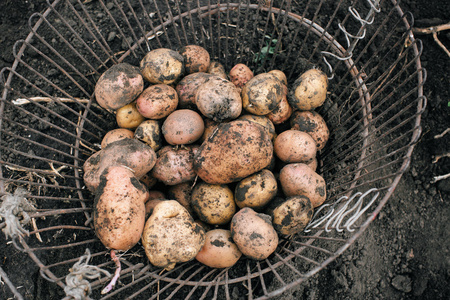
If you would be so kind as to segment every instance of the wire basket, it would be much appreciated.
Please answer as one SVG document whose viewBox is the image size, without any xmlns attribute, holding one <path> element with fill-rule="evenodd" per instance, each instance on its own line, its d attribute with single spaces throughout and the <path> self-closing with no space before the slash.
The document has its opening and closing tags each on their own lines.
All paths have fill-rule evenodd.
<svg viewBox="0 0 450 300">
<path fill-rule="evenodd" d="M 411 33 L 413 16 L 403 12 L 396 0 L 324 1 L 218 1 L 138 0 L 114 1 L 50 0 L 44 13 L 35 13 L 29 18 L 30 35 L 14 44 L 14 65 L 1 71 L 2 92 L 0 112 L 1 143 L 0 148 L 1 193 L 9 196 L 19 187 L 25 189 L 24 196 L 37 208 L 27 213 L 31 221 L 29 235 L 14 235 L 13 244 L 30 256 L 40 268 L 41 275 L 63 289 L 68 287 L 67 277 L 70 267 L 84 259 L 91 265 L 111 271 L 116 267 L 92 228 L 93 195 L 83 186 L 82 163 L 97 150 L 104 133 L 116 127 L 114 115 L 96 105 L 93 93 L 96 81 L 106 69 L 122 61 L 136 65 L 149 50 L 162 47 L 176 50 L 187 44 L 197 44 L 208 50 L 212 59 L 220 61 L 228 71 L 237 63 L 247 64 L 256 74 L 273 69 L 284 70 L 290 85 L 305 70 L 314 67 L 326 72 L 330 80 L 327 100 L 318 111 L 326 120 L 331 133 L 327 146 L 320 152 L 318 172 L 327 182 L 327 202 L 317 209 L 311 222 L 301 234 L 281 238 L 276 252 L 266 259 L 258 261 L 242 258 L 232 268 L 214 269 L 193 261 L 177 265 L 173 270 L 164 272 L 148 263 L 141 243 L 119 257 L 122 265 L 120 282 L 112 292 L 104 295 L 99 293 L 110 279 L 105 272 L 90 280 L 93 298 L 235 299 L 241 297 L 264 299 L 278 296 L 311 277 L 343 253 L 368 227 L 391 196 L 410 162 L 412 152 L 421 132 L 420 121 L 426 102 L 422 89 L 426 74 L 420 63 L 421 43 Z"/>
</svg>

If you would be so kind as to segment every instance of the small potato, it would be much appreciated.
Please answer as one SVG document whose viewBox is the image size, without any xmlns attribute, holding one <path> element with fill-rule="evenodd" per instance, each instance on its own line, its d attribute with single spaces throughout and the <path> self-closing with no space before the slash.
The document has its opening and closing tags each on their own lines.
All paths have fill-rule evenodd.
<svg viewBox="0 0 450 300">
<path fill-rule="evenodd" d="M 286 165 L 280 170 L 279 177 L 280 183 L 283 191 L 286 196 L 292 196 L 303 195 L 309 198 L 314 208 L 320 206 L 326 199 L 326 183 L 322 176 L 313 171 L 310 167 L 302 163 L 292 163 Z"/>
<path fill-rule="evenodd" d="M 255 260 L 262 260 L 267 258 L 276 250 L 278 243 L 278 236 L 273 226 L 270 216 L 261 213 L 257 213 L 252 209 L 247 207 L 240 210 L 233 216 L 230 227 L 231 235 L 233 240 L 243 254 L 248 257 Z"/>
<path fill-rule="evenodd" d="M 178 108 L 195 110 L 197 107 L 195 101 L 195 95 L 199 86 L 207 81 L 212 75 L 207 73 L 201 72 L 193 73 L 186 76 L 181 79 L 177 84 L 175 88 L 178 94 L 179 102 Z"/>
<path fill-rule="evenodd" d="M 282 100 L 284 89 L 283 84 L 274 75 L 267 73 L 263 73 L 255 76 L 245 84 L 242 90 L 242 102 L 244 110 L 256 115 L 266 115 L 273 111 Z"/>
<path fill-rule="evenodd" d="M 286 89 L 286 93 L 283 97 L 281 101 L 274 110 L 270 112 L 267 116 L 272 122 L 273 124 L 277 125 L 289 120 L 293 112 L 293 110 L 289 103 L 287 99 L 287 87 Z"/>
<path fill-rule="evenodd" d="M 241 63 L 239 63 L 232 68 L 229 73 L 229 77 L 231 82 L 241 91 L 243 87 L 250 79 L 254 77 L 254 75 L 250 68 L 246 65 Z"/>
<path fill-rule="evenodd" d="M 320 106 L 325 102 L 327 91 L 328 83 L 328 79 L 325 73 L 317 69 L 310 69 L 302 74 L 294 83 L 290 90 L 290 93 L 288 97 L 289 104 L 293 107 L 294 110 L 299 110 L 303 111 L 312 110 Z"/>
<path fill-rule="evenodd" d="M 227 185 L 217 185 L 200 182 L 193 188 L 191 196 L 191 205 L 193 209 L 202 221 L 212 225 L 223 225 L 228 223 L 232 218 L 236 210 L 233 192 L 231 190 Z"/>
<path fill-rule="evenodd" d="M 296 111 L 292 116 L 290 122 L 291 128 L 297 130 L 302 131 L 307 133 L 316 141 L 317 150 L 322 150 L 325 146 L 329 138 L 330 133 L 327 125 L 325 121 L 322 116 L 318 113 L 314 111 Z"/>
<path fill-rule="evenodd" d="M 259 124 L 263 126 L 267 131 L 269 135 L 271 140 L 274 141 L 276 137 L 276 130 L 274 125 L 267 116 L 263 116 L 248 114 L 243 114 L 237 119 L 240 120 L 246 120 L 254 122 Z"/>
<path fill-rule="evenodd" d="M 235 199 L 236 203 L 239 208 L 248 207 L 252 208 L 256 210 L 260 210 L 274 198 L 277 193 L 277 182 L 275 177 L 272 172 L 266 169 L 264 169 L 251 175 L 239 182 L 235 188 Z"/>
<path fill-rule="evenodd" d="M 150 146 L 154 151 L 158 151 L 162 145 L 162 134 L 158 120 L 145 120 L 135 129 L 134 133 L 134 137 Z"/>
<path fill-rule="evenodd" d="M 126 138 L 133 138 L 134 136 L 134 132 L 128 129 L 124 128 L 117 128 L 107 132 L 104 136 L 101 142 L 101 148 L 103 149 L 109 144 L 115 141 L 120 140 Z"/>
<path fill-rule="evenodd" d="M 200 142 L 204 142 L 206 140 L 214 133 L 217 128 L 221 123 L 216 122 L 211 119 L 207 118 L 204 119 L 205 129 L 203 134 L 200 140 Z"/>
<path fill-rule="evenodd" d="M 207 72 L 209 68 L 210 62 L 210 56 L 207 50 L 201 46 L 195 45 L 186 45 L 179 50 L 179 53 L 183 56 L 185 65 L 185 74 L 191 74 L 197 72 Z"/>
<path fill-rule="evenodd" d="M 183 147 L 175 148 L 171 146 L 166 146 L 160 149 L 157 153 L 157 160 L 151 172 L 152 176 L 167 185 L 175 185 L 195 179 L 196 175 L 193 168 L 193 163 L 194 157 L 199 147 L 195 145 L 190 145 Z"/>
<path fill-rule="evenodd" d="M 204 130 L 204 122 L 201 116 L 197 112 L 187 109 L 180 109 L 175 111 L 168 116 L 163 123 L 162 128 L 162 132 L 165 139 L 168 144 L 173 145 L 181 145 L 190 144 L 200 139 L 203 134 Z"/>
<path fill-rule="evenodd" d="M 286 86 L 287 86 L 287 78 L 284 72 L 283 71 L 274 69 L 275 70 L 271 70 L 267 73 L 274 75 Z"/>
<path fill-rule="evenodd" d="M 179 80 L 184 74 L 185 70 L 184 63 L 184 59 L 182 55 L 177 52 L 177 51 L 165 48 L 159 48 L 149 51 L 145 56 L 140 63 L 140 71 L 145 80 L 151 83 L 156 84 L 171 84 Z"/>
<path fill-rule="evenodd" d="M 144 84 L 143 78 L 138 68 L 126 63 L 119 63 L 110 68 L 102 74 L 96 84 L 94 93 L 97 103 L 102 107 L 106 109 L 116 110 L 134 101 L 143 90 Z"/>
<path fill-rule="evenodd" d="M 312 161 L 316 156 L 317 149 L 316 148 L 316 144 L 313 138 L 307 133 L 300 131 L 290 129 L 292 130 L 287 130 L 280 133 L 275 140 L 274 145 L 274 150 L 277 157 L 281 160 L 288 163 L 301 162 L 306 163 Z"/>
<path fill-rule="evenodd" d="M 273 200 L 269 205 L 266 211 L 266 213 L 272 217 L 272 223 L 276 231 L 284 235 L 291 235 L 302 231 L 308 224 L 312 218 L 314 209 L 313 208 L 311 202 L 308 197 L 301 195 L 297 196 L 292 196 L 285 199 L 279 197 Z"/>
<path fill-rule="evenodd" d="M 243 255 L 239 249 L 233 241 L 231 237 L 231 233 L 229 230 L 219 229 L 214 229 L 207 232 L 206 233 L 205 243 L 199 253 L 197 254 L 196 259 L 203 264 L 213 268 L 225 268 L 233 266 L 240 258 Z"/>
<path fill-rule="evenodd" d="M 218 76 L 211 76 L 208 80 L 198 87 L 195 97 L 195 102 L 199 111 L 206 117 L 212 119 L 217 122 L 222 122 L 236 119 L 241 114 L 242 108 L 242 101 L 238 90 L 233 83 Z"/>
<path fill-rule="evenodd" d="M 170 199 L 178 201 L 181 205 L 187 209 L 190 214 L 194 217 L 195 213 L 191 206 L 191 197 L 193 186 L 192 188 L 193 184 L 192 182 L 185 182 L 175 185 L 169 186 L 168 191 L 168 196 Z"/>
<path fill-rule="evenodd" d="M 138 127 L 145 119 L 139 112 L 136 107 L 136 102 L 132 102 L 132 103 L 126 105 L 118 109 L 116 113 L 116 120 L 119 127 L 129 129 L 134 129 Z"/>
<path fill-rule="evenodd" d="M 140 114 L 146 118 L 156 120 L 161 119 L 166 117 L 176 109 L 178 105 L 178 95 L 175 89 L 170 86 L 166 84 L 157 84 L 150 86 L 143 91 L 136 100 L 136 107 Z"/>
<path fill-rule="evenodd" d="M 162 201 L 167 200 L 167 199 L 164 193 L 160 191 L 156 190 L 149 190 L 149 195 L 148 199 L 145 203 L 145 208 L 146 216 L 152 214 L 154 207 Z"/>
<path fill-rule="evenodd" d="M 224 66 L 220 63 L 216 61 L 212 61 L 211 60 L 210 65 L 208 72 L 210 74 L 218 76 L 224 79 L 228 80 L 227 74 L 226 74 Z"/>
</svg>

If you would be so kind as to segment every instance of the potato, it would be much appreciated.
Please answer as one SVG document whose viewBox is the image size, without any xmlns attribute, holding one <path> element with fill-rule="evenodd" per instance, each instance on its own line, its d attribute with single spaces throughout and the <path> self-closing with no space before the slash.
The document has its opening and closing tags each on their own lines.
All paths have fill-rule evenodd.
<svg viewBox="0 0 450 300">
<path fill-rule="evenodd" d="M 284 88 L 282 83 L 273 74 L 263 73 L 255 76 L 246 83 L 242 89 L 242 98 L 243 108 L 250 113 L 257 115 L 266 115 L 273 111 L 282 100 Z"/>
<path fill-rule="evenodd" d="M 167 185 L 174 185 L 193 180 L 197 177 L 193 167 L 194 156 L 198 149 L 198 146 L 194 145 L 190 145 L 188 146 L 176 148 L 171 146 L 165 146 L 157 152 L 157 160 L 151 172 L 152 176 Z"/>
<path fill-rule="evenodd" d="M 158 120 L 145 120 L 135 129 L 134 133 L 134 137 L 150 146 L 154 151 L 158 151 L 162 145 L 162 134 Z"/>
<path fill-rule="evenodd" d="M 212 119 L 217 122 L 222 122 L 236 119 L 241 114 L 242 108 L 242 101 L 238 89 L 229 81 L 217 76 L 211 76 L 202 84 L 198 87 L 195 96 L 195 102 L 199 111 L 206 117 Z"/>
<path fill-rule="evenodd" d="M 240 120 L 246 120 L 250 121 L 255 122 L 263 126 L 267 131 L 269 135 L 271 140 L 274 141 L 276 137 L 276 130 L 274 125 L 267 116 L 263 116 L 248 114 L 243 114 L 237 119 Z"/>
<path fill-rule="evenodd" d="M 136 102 L 132 102 L 132 103 L 126 105 L 120 108 L 116 111 L 116 120 L 119 127 L 129 129 L 133 129 L 133 130 L 139 126 L 145 119 L 139 112 L 136 107 Z"/>
<path fill-rule="evenodd" d="M 168 144 L 173 145 L 181 145 L 190 144 L 200 139 L 203 134 L 204 130 L 204 123 L 202 118 L 197 112 L 187 109 L 180 109 L 175 111 L 168 116 L 163 123 L 162 128 L 162 132 L 165 139 Z"/>
<path fill-rule="evenodd" d="M 264 169 L 245 178 L 236 185 L 235 190 L 235 199 L 236 203 L 239 208 L 248 207 L 258 210 L 262 209 L 262 208 L 274 198 L 277 193 L 277 182 L 275 177 L 272 172 L 266 169 Z"/>
<path fill-rule="evenodd" d="M 178 94 L 179 102 L 178 108 L 195 110 L 197 107 L 195 101 L 195 95 L 199 86 L 208 80 L 212 75 L 207 73 L 201 72 L 193 73 L 186 76 L 181 79 L 177 84 L 175 88 Z"/>
<path fill-rule="evenodd" d="M 182 55 L 177 52 L 177 51 L 165 48 L 160 48 L 149 51 L 145 56 L 140 63 L 140 71 L 145 80 L 151 83 L 156 84 L 170 84 L 175 82 L 179 80 L 184 74 L 185 70 L 184 63 L 184 59 Z"/>
<path fill-rule="evenodd" d="M 121 166 L 113 166 L 105 170 L 100 177 L 100 183 L 98 189 L 95 194 L 93 221 L 96 234 L 105 247 L 109 249 L 120 250 L 126 251 L 139 242 L 144 227 L 145 219 L 145 202 L 149 196 L 147 188 L 136 178 L 131 169 Z"/>
<path fill-rule="evenodd" d="M 100 77 L 96 84 L 94 94 L 98 104 L 105 109 L 116 110 L 134 101 L 143 90 L 144 86 L 144 82 L 138 68 L 126 63 L 119 63 L 106 70 Z"/>
<path fill-rule="evenodd" d="M 121 165 L 132 169 L 135 177 L 139 179 L 152 169 L 156 162 L 156 153 L 151 147 L 135 139 L 123 139 L 114 142 L 108 145 L 103 149 L 97 152 L 87 159 L 83 165 L 83 169 L 84 173 L 83 177 L 85 185 L 91 192 L 95 192 L 100 182 L 100 176 L 108 167 L 112 166 Z"/>
<path fill-rule="evenodd" d="M 322 116 L 318 113 L 314 111 L 297 111 L 291 116 L 290 123 L 292 129 L 299 130 L 307 133 L 316 141 L 317 150 L 322 150 L 325 146 L 329 138 L 330 133 L 327 125 L 325 121 Z"/>
<path fill-rule="evenodd" d="M 176 185 L 169 186 L 167 192 L 170 199 L 178 201 L 182 206 L 186 208 L 190 214 L 194 217 L 195 213 L 191 206 L 191 196 L 192 192 L 193 184 L 192 182 L 184 182 Z"/>
<path fill-rule="evenodd" d="M 179 50 L 179 53 L 183 56 L 185 65 L 185 74 L 189 74 L 197 72 L 207 72 L 209 68 L 210 62 L 210 56 L 207 50 L 200 46 L 196 45 L 186 45 Z"/>
<path fill-rule="evenodd" d="M 200 182 L 193 188 L 191 196 L 191 206 L 195 212 L 202 221 L 212 225 L 223 225 L 228 223 L 232 218 L 236 210 L 236 207 L 232 190 L 226 185 L 209 184 L 204 182 Z"/>
<path fill-rule="evenodd" d="M 272 223 L 276 231 L 284 235 L 292 235 L 301 232 L 309 223 L 313 215 L 314 210 L 309 198 L 303 195 L 291 196 L 284 199 L 280 197 L 275 198 L 269 205 L 267 208 L 266 213 L 272 217 Z"/>
<path fill-rule="evenodd" d="M 206 182 L 213 184 L 225 184 L 240 180 L 266 167 L 271 161 L 273 154 L 273 146 L 269 135 L 264 127 L 254 122 L 243 120 L 236 120 L 228 123 L 223 123 L 219 125 L 216 132 L 205 141 L 203 142 L 194 158 L 194 169 L 198 176 Z"/>
<path fill-rule="evenodd" d="M 313 160 L 316 156 L 317 149 L 316 148 L 316 144 L 313 138 L 307 133 L 300 131 L 290 129 L 292 130 L 287 130 L 280 133 L 275 140 L 274 145 L 274 150 L 277 157 L 281 160 L 289 163 L 300 162 L 307 163 Z"/>
<path fill-rule="evenodd" d="M 326 98 L 328 83 L 328 79 L 325 73 L 320 70 L 316 69 L 310 69 L 302 74 L 294 83 L 290 90 L 288 98 L 289 103 L 293 108 L 295 110 L 301 110 L 303 111 L 312 110 L 322 105 Z"/>
<path fill-rule="evenodd" d="M 168 200 L 167 199 L 164 193 L 160 191 L 156 190 L 149 190 L 149 195 L 148 199 L 145 203 L 145 210 L 146 216 L 152 214 L 154 207 L 162 201 Z"/>
<path fill-rule="evenodd" d="M 287 90 L 286 86 L 284 86 L 286 91 L 285 90 L 285 95 L 283 96 L 281 101 L 274 110 L 271 111 L 267 116 L 272 122 L 272 123 L 277 125 L 289 120 L 293 112 L 292 108 L 289 104 L 287 98 Z"/>
<path fill-rule="evenodd" d="M 210 74 L 218 76 L 224 79 L 228 80 L 228 77 L 225 71 L 225 70 L 224 66 L 220 63 L 216 61 L 211 61 L 210 64 L 208 72 Z"/>
<path fill-rule="evenodd" d="M 161 119 L 166 117 L 176 109 L 178 105 L 178 95 L 175 89 L 170 86 L 166 84 L 156 84 L 150 86 L 143 91 L 136 100 L 136 107 L 140 114 L 146 118 L 156 120 Z"/>
<path fill-rule="evenodd" d="M 250 79 L 254 77 L 254 75 L 250 68 L 246 65 L 241 63 L 239 63 L 232 68 L 229 73 L 229 77 L 231 82 L 241 91 L 243 87 Z"/>
<path fill-rule="evenodd" d="M 307 165 L 314 171 L 316 171 L 318 166 L 318 162 L 317 157 L 315 158 L 310 162 L 306 163 L 306 165 Z"/>
<path fill-rule="evenodd" d="M 277 77 L 286 87 L 287 85 L 287 78 L 284 72 L 283 71 L 274 69 L 275 70 L 271 70 L 267 72 Z"/>
<path fill-rule="evenodd" d="M 200 142 L 203 142 L 211 136 L 217 129 L 217 128 L 221 123 L 216 122 L 211 119 L 207 118 L 206 117 L 204 121 L 205 127 L 204 132 L 201 138 L 200 137 Z"/>
<path fill-rule="evenodd" d="M 163 201 L 156 206 L 145 224 L 144 231 L 142 237 L 142 244 L 149 260 L 152 265 L 163 268 L 168 271 L 173 269 L 178 262 L 186 262 L 194 259 L 204 244 L 205 240 L 205 231 L 200 225 L 196 223 L 185 208 L 175 200 L 169 200 Z"/>
<path fill-rule="evenodd" d="M 229 230 L 219 229 L 214 229 L 207 232 L 206 233 L 205 243 L 200 251 L 195 258 L 198 261 L 210 267 L 215 268 L 225 268 L 233 266 L 240 258 L 243 254 L 241 252 L 233 241 L 231 237 L 231 233 Z"/>
<path fill-rule="evenodd" d="M 109 144 L 115 141 L 120 140 L 126 138 L 133 138 L 134 136 L 134 132 L 128 129 L 124 128 L 117 128 L 107 132 L 104 136 L 101 142 L 101 148 L 103 149 Z"/>
<path fill-rule="evenodd" d="M 301 163 L 292 163 L 286 165 L 280 170 L 279 177 L 280 183 L 283 191 L 286 196 L 292 196 L 303 195 L 309 198 L 314 208 L 320 206 L 326 199 L 326 183 L 322 176 L 313 171 L 308 165 Z"/>
<path fill-rule="evenodd" d="M 276 249 L 278 244 L 278 236 L 273 226 L 270 216 L 260 213 L 256 213 L 253 209 L 246 207 L 237 212 L 232 219 L 230 228 L 232 239 L 244 255 L 252 259 L 261 260 L 268 258 Z"/>
<path fill-rule="evenodd" d="M 151 176 L 151 172 L 149 172 L 145 174 L 139 179 L 148 189 L 150 189 L 154 186 L 155 186 L 158 181 L 158 180 Z"/>
</svg>

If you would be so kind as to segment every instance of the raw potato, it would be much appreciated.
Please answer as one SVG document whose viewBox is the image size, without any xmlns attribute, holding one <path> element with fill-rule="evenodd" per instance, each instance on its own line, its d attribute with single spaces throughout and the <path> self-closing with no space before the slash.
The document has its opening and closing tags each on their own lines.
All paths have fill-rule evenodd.
<svg viewBox="0 0 450 300">
<path fill-rule="evenodd" d="M 267 209 L 266 213 L 272 217 L 272 223 L 276 231 L 284 235 L 292 235 L 301 232 L 309 223 L 313 215 L 314 210 L 308 197 L 301 195 L 297 196 L 292 196 L 285 199 L 281 198 L 277 198 L 272 201 Z"/>
<path fill-rule="evenodd" d="M 96 234 L 107 249 L 121 250 L 125 251 L 131 248 L 139 241 L 144 228 L 145 218 L 145 202 L 149 196 L 147 188 L 135 178 L 132 171 L 126 167 L 118 166 L 114 166 L 107 169 L 100 177 L 100 183 L 95 195 L 93 221 Z"/>
<path fill-rule="evenodd" d="M 212 61 L 211 60 L 210 65 L 208 72 L 210 74 L 218 76 L 224 79 L 228 80 L 227 74 L 226 74 L 224 66 L 220 63 L 216 61 Z"/>
<path fill-rule="evenodd" d="M 183 56 L 185 65 L 185 70 L 186 74 L 190 74 L 198 72 L 207 72 L 209 68 L 210 62 L 210 56 L 207 50 L 200 46 L 196 45 L 189 45 L 182 47 L 178 52 Z"/>
<path fill-rule="evenodd" d="M 196 256 L 204 244 L 205 240 L 205 232 L 201 225 L 196 223 L 185 208 L 175 200 L 168 200 L 160 203 L 154 208 L 153 212 L 145 224 L 144 231 L 142 237 L 142 244 L 150 263 L 157 267 L 161 267 L 168 271 L 173 269 L 177 263 L 190 261 Z"/>
<path fill-rule="evenodd" d="M 272 123 L 277 125 L 289 120 L 293 112 L 293 110 L 289 103 L 287 99 L 287 88 L 285 85 L 285 94 L 282 99 L 281 101 L 274 110 L 270 112 L 267 116 L 272 122 Z"/>
<path fill-rule="evenodd" d="M 303 111 L 312 110 L 322 105 L 326 98 L 328 83 L 328 79 L 325 73 L 317 69 L 310 69 L 302 74 L 294 83 L 290 90 L 290 94 L 288 98 L 289 104 L 296 110 L 301 110 Z"/>
<path fill-rule="evenodd" d="M 178 105 L 178 95 L 175 89 L 170 86 L 166 84 L 155 84 L 145 89 L 139 96 L 136 101 L 136 107 L 140 114 L 146 118 L 156 120 L 161 119 L 166 117 L 176 109 Z"/>
<path fill-rule="evenodd" d="M 284 72 L 283 71 L 274 69 L 275 70 L 271 70 L 267 73 L 274 75 L 286 86 L 287 86 L 287 78 Z"/>
<path fill-rule="evenodd" d="M 238 183 L 235 189 L 235 199 L 236 203 L 239 208 L 248 207 L 258 210 L 263 208 L 267 204 L 274 198 L 278 191 L 276 179 L 272 172 L 266 169 L 260 171 L 255 173 L 244 179 Z"/>
<path fill-rule="evenodd" d="M 154 190 L 150 190 L 148 199 L 145 203 L 145 209 L 146 217 L 152 214 L 154 207 L 162 201 L 168 200 L 167 199 L 164 193 L 160 191 Z"/>
<path fill-rule="evenodd" d="M 134 129 L 138 127 L 145 119 L 139 112 L 136 107 L 136 102 L 132 102 L 132 103 L 126 105 L 118 109 L 116 113 L 116 120 L 119 127 L 129 129 Z"/>
<path fill-rule="evenodd" d="M 200 139 L 203 134 L 204 130 L 204 123 L 202 118 L 197 112 L 187 109 L 180 109 L 175 111 L 167 117 L 162 126 L 162 132 L 166 142 L 172 145 L 181 145 L 190 144 Z"/>
<path fill-rule="evenodd" d="M 115 141 L 120 140 L 126 138 L 133 138 L 134 136 L 134 132 L 128 129 L 124 128 L 117 128 L 107 132 L 104 136 L 101 142 L 101 149 L 103 149 L 109 144 Z"/>
<path fill-rule="evenodd" d="M 241 93 L 242 97 L 243 108 L 250 113 L 257 115 L 266 115 L 273 111 L 282 100 L 284 89 L 283 85 L 279 79 L 274 75 L 267 73 L 263 73 L 255 76 L 246 83 L 243 88 Z"/>
<path fill-rule="evenodd" d="M 179 100 L 179 104 L 178 108 L 196 110 L 197 108 L 195 101 L 195 95 L 199 86 L 207 81 L 212 75 L 207 73 L 201 72 L 193 73 L 186 76 L 181 79 L 176 86 L 176 90 L 178 95 Z"/>
<path fill-rule="evenodd" d="M 226 185 L 209 184 L 204 182 L 201 182 L 196 185 L 192 191 L 191 198 L 191 205 L 193 209 L 202 221 L 212 225 L 223 225 L 228 223 L 232 218 L 236 211 L 236 207 L 232 190 Z"/>
<path fill-rule="evenodd" d="M 219 229 L 214 229 L 206 232 L 206 237 L 204 245 L 198 254 L 197 253 L 196 259 L 203 264 L 213 268 L 225 268 L 233 266 L 240 258 L 243 254 L 241 252 L 233 241 L 231 237 L 231 233 L 229 230 Z"/>
<path fill-rule="evenodd" d="M 232 68 L 229 73 L 229 77 L 231 82 L 241 91 L 243 87 L 250 79 L 254 77 L 254 75 L 250 68 L 246 65 L 241 63 L 239 63 Z"/>
<path fill-rule="evenodd" d="M 286 196 L 290 196 L 303 195 L 309 198 L 314 208 L 319 206 L 326 201 L 326 183 L 322 176 L 313 171 L 308 165 L 301 163 L 293 163 L 285 166 L 281 169 L 279 176 L 280 183 L 283 191 Z"/>
<path fill-rule="evenodd" d="M 228 123 L 223 123 L 219 125 L 216 132 L 205 141 L 203 142 L 194 158 L 194 168 L 198 176 L 206 182 L 213 184 L 225 184 L 240 180 L 268 166 L 272 159 L 273 155 L 273 146 L 269 135 L 264 127 L 254 122 L 243 120 L 236 120 Z"/>
<path fill-rule="evenodd" d="M 316 156 L 317 149 L 316 144 L 313 138 L 307 133 L 300 131 L 290 129 L 292 130 L 287 130 L 280 133 L 275 140 L 274 145 L 274 151 L 278 158 L 284 162 L 292 163 L 299 162 L 307 163 L 312 161 Z"/>
<path fill-rule="evenodd" d="M 278 243 L 278 236 L 273 226 L 270 216 L 260 213 L 256 213 L 253 209 L 246 207 L 237 212 L 232 219 L 230 229 L 232 238 L 235 243 L 243 254 L 251 259 L 260 260 L 266 259 L 268 257 L 276 250 Z"/>
<path fill-rule="evenodd" d="M 126 63 L 119 63 L 110 68 L 101 75 L 95 86 L 95 97 L 98 104 L 102 107 L 106 109 L 116 110 L 134 101 L 143 90 L 144 86 L 144 82 L 138 68 Z"/>
<path fill-rule="evenodd" d="M 194 217 L 195 214 L 191 206 L 191 198 L 193 182 L 184 182 L 176 185 L 170 186 L 169 185 L 168 192 L 168 196 L 170 199 L 178 201 L 181 205 L 187 209 L 190 214 Z"/>
<path fill-rule="evenodd" d="M 151 147 L 154 151 L 158 151 L 162 145 L 162 133 L 160 127 L 159 122 L 155 120 L 146 120 L 139 124 L 139 126 L 135 129 L 134 136 L 135 138 L 145 143 Z"/>
<path fill-rule="evenodd" d="M 248 114 L 243 114 L 237 119 L 240 120 L 246 120 L 254 122 L 259 124 L 263 126 L 267 131 L 269 135 L 271 140 L 274 141 L 276 137 L 276 130 L 274 125 L 267 116 L 263 116 Z"/>
<path fill-rule="evenodd" d="M 204 119 L 205 129 L 203 134 L 200 140 L 200 142 L 204 142 L 207 139 L 215 132 L 217 128 L 221 123 L 216 122 L 211 119 L 207 118 Z"/>
<path fill-rule="evenodd" d="M 170 84 L 175 82 L 181 78 L 184 74 L 185 70 L 184 64 L 184 60 L 183 56 L 176 51 L 170 49 L 164 48 L 160 48 L 149 51 L 145 56 L 140 63 L 140 71 L 145 80 L 151 83 L 156 84 L 162 83 L 165 84 Z"/>
<path fill-rule="evenodd" d="M 316 142 L 317 150 L 322 150 L 325 146 L 329 138 L 329 130 L 327 125 L 325 121 L 322 116 L 318 113 L 314 111 L 296 111 L 292 116 L 290 122 L 291 128 L 297 130 L 305 132 L 309 134 Z"/>
</svg>

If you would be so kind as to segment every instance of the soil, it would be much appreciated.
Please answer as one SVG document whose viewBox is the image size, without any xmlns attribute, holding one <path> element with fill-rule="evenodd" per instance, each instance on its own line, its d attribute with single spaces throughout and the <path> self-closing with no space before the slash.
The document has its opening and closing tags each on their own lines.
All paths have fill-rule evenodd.
<svg viewBox="0 0 450 300">
<path fill-rule="evenodd" d="M 450 179 L 430 183 L 434 176 L 450 173 L 450 157 L 441 158 L 438 162 L 433 163 L 434 156 L 450 151 L 450 133 L 438 140 L 433 137 L 450 127 L 450 82 L 447 71 L 450 67 L 450 59 L 430 35 L 419 36 L 423 43 L 422 65 L 427 71 L 427 79 L 424 92 L 428 100 L 428 106 L 422 118 L 422 136 L 414 150 L 410 168 L 403 176 L 394 194 L 383 209 L 378 218 L 352 246 L 326 268 L 304 283 L 284 294 L 280 299 L 450 299 L 450 224 L 449 220 L 450 212 Z M 0 233 L 0 266 L 20 294 L 26 299 L 50 299 L 43 291 L 48 291 L 47 282 L 40 277 L 38 268 L 26 254 L 18 251 Z M 13 63 L 12 46 L 17 39 L 26 37 L 29 31 L 27 20 L 32 13 L 42 11 L 46 6 L 45 1 L 37 0 L 7 0 L 0 2 L 0 69 Z M 439 0 L 404 0 L 401 5 L 404 10 L 413 12 L 416 27 L 425 27 L 449 22 L 450 4 Z M 12 298 L 13 294 L 5 282 L 0 282 L 0 299 Z M 450 31 L 445 31 L 438 34 L 441 41 L 450 49 Z"/>
</svg>

